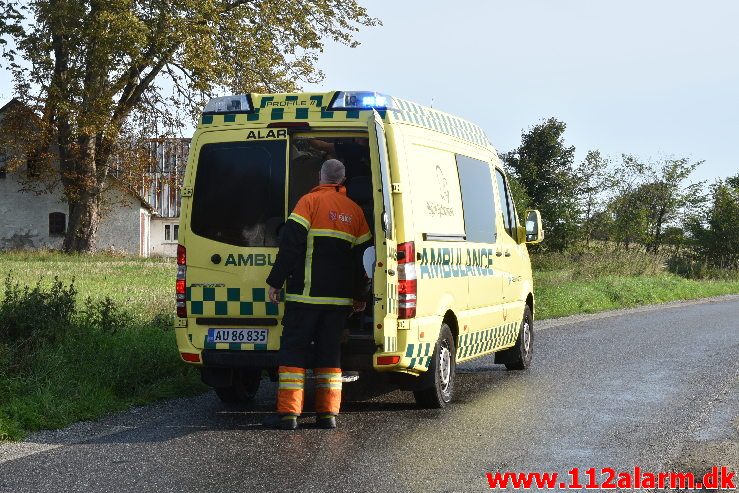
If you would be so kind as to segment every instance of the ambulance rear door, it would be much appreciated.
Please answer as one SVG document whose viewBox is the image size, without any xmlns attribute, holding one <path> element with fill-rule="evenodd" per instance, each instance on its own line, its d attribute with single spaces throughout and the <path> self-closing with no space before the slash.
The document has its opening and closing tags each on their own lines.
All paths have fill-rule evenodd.
<svg viewBox="0 0 739 493">
<path fill-rule="evenodd" d="M 368 122 L 368 127 L 375 209 L 374 242 L 376 257 L 373 282 L 375 333 L 375 342 L 383 347 L 383 352 L 397 351 L 398 284 L 397 245 L 388 154 L 386 141 L 385 126 L 377 110 L 373 110 Z"/>
<path fill-rule="evenodd" d="M 266 280 L 278 252 L 278 232 L 286 217 L 286 167 L 289 145 L 288 133 L 283 129 L 262 129 L 222 130 L 202 133 L 195 144 L 197 167 L 191 179 L 189 203 L 181 220 L 189 222 L 186 241 L 187 271 L 187 312 L 189 317 L 188 334 L 194 347 L 208 349 L 255 350 L 276 350 L 279 346 L 281 306 L 269 302 Z"/>
</svg>

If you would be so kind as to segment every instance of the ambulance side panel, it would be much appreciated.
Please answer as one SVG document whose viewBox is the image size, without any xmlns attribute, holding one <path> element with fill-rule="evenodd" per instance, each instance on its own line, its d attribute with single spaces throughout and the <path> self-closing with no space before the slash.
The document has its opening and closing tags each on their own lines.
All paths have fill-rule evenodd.
<svg viewBox="0 0 739 493">
<path fill-rule="evenodd" d="M 399 324 L 399 330 L 406 326 L 408 342 L 415 340 L 421 347 L 409 347 L 407 353 L 417 365 L 412 370 L 423 371 L 428 364 L 444 317 L 456 319 L 455 333 L 458 361 L 513 345 L 521 314 L 510 313 L 503 300 L 504 283 L 509 280 L 499 268 L 503 247 L 497 240 L 501 227 L 496 219 L 495 230 L 497 234 L 486 241 L 468 241 L 465 229 L 465 214 L 474 214 L 473 207 L 499 208 L 495 198 L 494 166 L 497 156 L 487 150 L 469 144 L 442 133 L 408 125 L 395 125 L 395 133 L 402 136 L 404 159 L 398 161 L 402 183 L 403 209 L 396 209 L 396 215 L 403 218 L 404 223 L 399 242 L 414 241 L 417 255 L 418 297 L 416 318 L 410 323 Z M 462 161 L 484 179 L 488 204 L 465 204 L 457 161 Z"/>
</svg>

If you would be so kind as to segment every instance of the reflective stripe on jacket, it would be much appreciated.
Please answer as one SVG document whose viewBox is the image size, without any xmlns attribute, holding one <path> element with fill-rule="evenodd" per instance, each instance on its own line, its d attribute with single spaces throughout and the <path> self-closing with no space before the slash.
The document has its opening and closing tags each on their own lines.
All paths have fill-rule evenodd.
<svg viewBox="0 0 739 493">
<path fill-rule="evenodd" d="M 371 239 L 371 234 L 362 209 L 347 196 L 345 187 L 331 184 L 318 186 L 300 199 L 281 231 L 278 255 L 266 282 L 271 286 L 279 289 L 287 281 L 285 301 L 339 307 L 352 306 L 352 299 L 363 299 L 368 292 L 369 282 L 364 272 L 362 256 Z"/>
</svg>

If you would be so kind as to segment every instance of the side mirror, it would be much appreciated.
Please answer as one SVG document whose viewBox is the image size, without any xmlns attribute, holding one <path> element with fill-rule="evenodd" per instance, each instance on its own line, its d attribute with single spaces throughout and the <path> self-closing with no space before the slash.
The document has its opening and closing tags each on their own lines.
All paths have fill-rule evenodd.
<svg viewBox="0 0 739 493">
<path fill-rule="evenodd" d="M 544 236 L 540 212 L 537 210 L 528 210 L 526 213 L 526 243 L 531 244 L 537 244 L 544 240 Z"/>
</svg>

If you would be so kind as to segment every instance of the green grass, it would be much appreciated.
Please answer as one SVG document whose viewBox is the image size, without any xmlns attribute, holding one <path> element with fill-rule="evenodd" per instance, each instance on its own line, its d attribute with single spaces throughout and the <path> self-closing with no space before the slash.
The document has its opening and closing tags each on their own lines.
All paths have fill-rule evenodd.
<svg viewBox="0 0 739 493">
<path fill-rule="evenodd" d="M 14 280 L 22 284 L 35 285 L 39 278 L 43 278 L 42 284 L 50 285 L 56 275 L 66 285 L 74 279 L 80 298 L 103 299 L 106 295 L 120 306 L 125 307 L 139 318 L 151 318 L 161 313 L 172 314 L 174 299 L 174 282 L 176 271 L 175 259 L 165 258 L 143 258 L 119 257 L 100 254 L 90 255 L 67 255 L 55 252 L 32 253 L 28 252 L 0 253 L 0 278 L 4 278 L 9 272 Z M 0 302 L 3 295 L 0 291 Z"/>
<path fill-rule="evenodd" d="M 593 313 L 608 310 L 657 303 L 739 293 L 739 280 L 708 280 L 700 281 L 685 279 L 673 274 L 664 273 L 647 276 L 617 276 L 611 275 L 596 279 L 563 279 L 561 271 L 535 272 L 534 279 L 537 312 L 536 317 L 540 319 L 559 317 L 583 313 Z"/>
<path fill-rule="evenodd" d="M 0 253 L 0 277 L 11 275 L 14 283 L 33 286 L 41 277 L 43 290 L 49 290 L 56 275 L 66 286 L 73 281 L 78 292 L 75 313 L 69 326 L 53 335 L 53 339 L 29 349 L 31 337 L 27 335 L 17 340 L 0 340 L 0 441 L 22 439 L 29 431 L 62 427 L 77 421 L 97 418 L 105 414 L 160 399 L 199 393 L 206 389 L 200 381 L 198 372 L 179 360 L 173 327 L 174 280 L 176 268 L 172 259 L 119 258 L 102 255 L 64 255 L 56 253 Z M 99 303 L 107 297 L 112 300 L 114 318 L 123 322 L 101 326 L 91 314 L 100 308 L 86 304 L 86 298 Z M 0 303 L 4 302 L 4 293 L 0 289 Z M 118 324 L 118 330 L 110 330 Z"/>
</svg>

